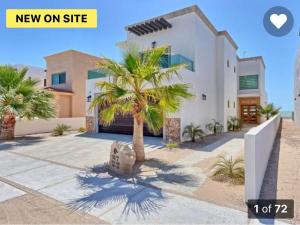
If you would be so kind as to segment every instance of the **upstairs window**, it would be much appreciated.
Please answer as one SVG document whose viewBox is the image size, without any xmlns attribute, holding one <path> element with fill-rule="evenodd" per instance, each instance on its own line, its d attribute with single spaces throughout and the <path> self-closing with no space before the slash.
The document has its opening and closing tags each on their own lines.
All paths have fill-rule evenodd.
<svg viewBox="0 0 300 225">
<path fill-rule="evenodd" d="M 66 83 L 66 73 L 64 72 L 62 73 L 52 74 L 51 78 L 52 84 L 53 85 L 57 85 Z"/>
<path fill-rule="evenodd" d="M 239 89 L 242 90 L 254 89 L 258 89 L 259 85 L 258 84 L 258 75 L 248 75 L 244 76 L 240 76 L 239 79 Z"/>
<path fill-rule="evenodd" d="M 227 66 L 229 69 L 230 64 L 229 60 L 227 60 Z"/>
</svg>

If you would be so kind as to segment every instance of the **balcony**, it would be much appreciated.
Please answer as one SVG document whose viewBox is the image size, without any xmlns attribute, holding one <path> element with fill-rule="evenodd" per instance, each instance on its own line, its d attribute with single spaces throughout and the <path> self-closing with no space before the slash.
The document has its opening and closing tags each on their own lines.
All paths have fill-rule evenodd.
<svg viewBox="0 0 300 225">
<path fill-rule="evenodd" d="M 161 59 L 161 61 L 160 63 L 162 68 L 168 68 L 174 65 L 183 64 L 185 64 L 187 66 L 186 68 L 191 71 L 194 71 L 194 65 L 193 61 L 187 58 L 186 57 L 179 54 L 173 55 L 169 55 L 165 54 Z"/>
</svg>

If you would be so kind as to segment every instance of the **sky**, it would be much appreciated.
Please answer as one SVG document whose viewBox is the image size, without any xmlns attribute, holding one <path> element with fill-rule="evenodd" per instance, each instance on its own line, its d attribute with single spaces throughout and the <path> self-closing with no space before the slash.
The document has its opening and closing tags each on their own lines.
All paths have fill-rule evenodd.
<svg viewBox="0 0 300 225">
<path fill-rule="evenodd" d="M 263 56 L 266 66 L 266 88 L 269 102 L 273 102 L 284 110 L 293 110 L 293 87 L 294 65 L 296 54 L 299 45 L 300 11 L 300 1 L 296 0 L 162 0 L 55 0 L 20 0 L 6 1 L 2 0 L 0 7 L 0 64 L 22 64 L 45 67 L 44 56 L 69 49 L 73 49 L 99 56 L 105 56 L 119 61 L 121 54 L 115 44 L 126 39 L 125 26 L 131 24 L 176 10 L 196 4 L 205 14 L 218 30 L 227 30 L 239 47 L 238 52 L 239 57 Z M 5 29 L 5 10 L 10 8 L 89 8 L 98 10 L 98 28 L 94 29 Z M 266 32 L 263 26 L 263 17 L 266 11 L 275 6 L 283 6 L 288 8 L 294 16 L 294 26 L 292 31 L 284 37 L 273 37 Z"/>
</svg>

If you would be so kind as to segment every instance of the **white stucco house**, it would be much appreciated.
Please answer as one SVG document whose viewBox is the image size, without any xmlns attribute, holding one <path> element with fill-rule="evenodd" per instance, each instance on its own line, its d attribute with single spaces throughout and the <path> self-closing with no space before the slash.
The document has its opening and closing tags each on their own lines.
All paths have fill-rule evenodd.
<svg viewBox="0 0 300 225">
<path fill-rule="evenodd" d="M 182 132 L 185 126 L 191 123 L 199 125 L 205 130 L 205 125 L 215 119 L 224 125 L 224 130 L 227 131 L 227 121 L 229 117 L 240 117 L 247 123 L 259 123 L 260 119 L 257 113 L 258 106 L 266 104 L 267 100 L 265 88 L 265 65 L 262 57 L 240 58 L 237 55 L 238 46 L 227 31 L 218 31 L 209 20 L 196 5 L 186 8 L 131 25 L 126 27 L 127 39 L 116 44 L 120 48 L 125 48 L 130 45 L 137 46 L 141 51 L 160 46 L 169 46 L 168 65 L 182 63 L 186 63 L 188 67 L 180 71 L 181 80 L 174 79 L 174 82 L 182 82 L 191 84 L 191 92 L 195 94 L 195 98 L 191 100 L 183 101 L 181 109 L 179 112 L 166 118 L 163 134 L 166 139 L 178 140 L 182 140 Z M 131 118 L 117 118 L 110 128 L 99 125 L 98 110 L 91 112 L 87 111 L 87 119 L 88 129 L 98 132 L 121 132 L 128 133 L 132 132 L 132 126 L 128 128 Z M 88 78 L 86 85 L 86 93 L 91 99 L 100 91 L 94 86 L 99 80 L 110 79 L 98 70 L 99 74 Z"/>
<path fill-rule="evenodd" d="M 299 126 L 300 128 L 300 48 L 299 48 L 295 63 L 294 80 L 294 120 L 298 127 Z"/>
</svg>

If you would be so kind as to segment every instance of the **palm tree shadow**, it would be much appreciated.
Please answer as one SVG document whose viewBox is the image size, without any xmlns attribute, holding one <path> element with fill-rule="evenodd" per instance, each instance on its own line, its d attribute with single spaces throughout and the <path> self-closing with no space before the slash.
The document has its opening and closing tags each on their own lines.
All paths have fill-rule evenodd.
<svg viewBox="0 0 300 225">
<path fill-rule="evenodd" d="M 171 164 L 155 159 L 151 159 L 135 165 L 134 171 L 131 176 L 124 176 L 114 173 L 107 164 L 100 165 L 89 169 L 86 173 L 77 176 L 77 180 L 81 188 L 89 193 L 80 198 L 72 200 L 68 205 L 73 210 L 77 210 L 90 211 L 101 208 L 104 210 L 107 207 L 112 207 L 116 205 L 121 205 L 125 203 L 119 219 L 126 218 L 132 214 L 136 216 L 139 220 L 155 214 L 159 214 L 161 208 L 165 207 L 165 202 L 171 198 L 165 195 L 160 188 L 157 188 L 154 183 L 158 181 L 170 184 L 178 184 L 188 186 L 197 186 L 197 180 L 194 176 L 180 172 L 182 165 Z M 151 169 L 155 172 L 148 176 L 143 174 L 143 170 L 144 167 Z"/>
</svg>

